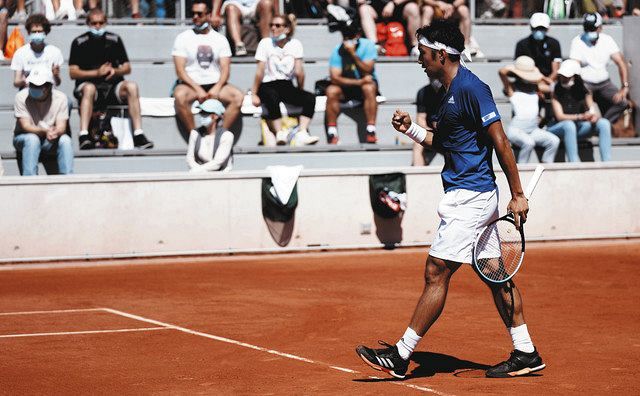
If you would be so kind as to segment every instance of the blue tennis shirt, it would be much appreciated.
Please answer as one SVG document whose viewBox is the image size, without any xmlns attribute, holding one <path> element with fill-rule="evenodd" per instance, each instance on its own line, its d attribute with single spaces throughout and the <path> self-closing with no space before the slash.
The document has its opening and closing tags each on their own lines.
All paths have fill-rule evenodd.
<svg viewBox="0 0 640 396">
<path fill-rule="evenodd" d="M 437 127 L 434 137 L 433 143 L 436 150 L 444 154 L 445 162 L 441 175 L 445 192 L 456 189 L 464 189 L 481 192 L 493 191 L 496 187 L 492 163 L 493 143 L 487 132 L 487 127 L 494 122 L 500 120 L 500 116 L 488 85 L 482 82 L 476 75 L 461 65 L 447 92 L 442 87 L 439 93 L 439 108 L 429 120 L 437 122 Z"/>
</svg>

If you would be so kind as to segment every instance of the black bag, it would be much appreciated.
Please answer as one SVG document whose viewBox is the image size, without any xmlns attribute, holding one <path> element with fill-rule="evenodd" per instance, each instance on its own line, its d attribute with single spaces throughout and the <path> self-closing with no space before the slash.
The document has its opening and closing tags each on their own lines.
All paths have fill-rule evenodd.
<svg viewBox="0 0 640 396">
<path fill-rule="evenodd" d="M 298 203 L 297 184 L 295 185 L 287 203 L 284 206 L 277 197 L 272 194 L 271 189 L 274 187 L 270 178 L 263 178 L 261 190 L 262 190 L 262 212 L 264 217 L 272 221 L 285 222 L 289 221 L 293 216 Z"/>
<path fill-rule="evenodd" d="M 396 217 L 402 212 L 406 206 L 406 179 L 404 173 L 389 173 L 391 174 L 373 175 L 369 176 L 370 198 L 373 211 L 378 215 L 384 218 L 392 218 Z"/>
<path fill-rule="evenodd" d="M 325 96 L 327 87 L 331 84 L 331 82 L 330 78 L 325 78 L 315 82 L 314 89 L 314 94 L 317 96 Z"/>
<path fill-rule="evenodd" d="M 320 18 L 324 17 L 324 10 L 326 9 L 327 1 L 325 0 L 286 0 L 284 7 L 287 14 L 291 13 L 295 14 L 299 18 Z"/>
</svg>

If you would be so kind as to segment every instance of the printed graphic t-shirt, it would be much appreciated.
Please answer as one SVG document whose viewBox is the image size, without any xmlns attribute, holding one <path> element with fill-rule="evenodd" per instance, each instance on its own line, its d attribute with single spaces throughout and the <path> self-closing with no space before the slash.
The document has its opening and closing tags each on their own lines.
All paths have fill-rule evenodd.
<svg viewBox="0 0 640 396">
<path fill-rule="evenodd" d="M 496 188 L 492 162 L 493 143 L 487 132 L 487 126 L 501 119 L 489 87 L 470 71 L 461 65 L 447 92 L 442 88 L 439 93 L 440 101 L 438 113 L 429 119 L 438 123 L 434 137 L 434 147 L 445 155 L 445 164 L 441 175 L 445 192 L 457 189 L 464 189 L 481 192 L 491 191 Z"/>
<path fill-rule="evenodd" d="M 279 80 L 292 80 L 294 77 L 294 72 L 295 60 L 303 58 L 303 48 L 301 42 L 296 39 L 290 39 L 282 48 L 275 44 L 271 38 L 264 38 L 259 43 L 255 55 L 255 59 L 259 61 L 265 62 L 265 71 L 263 83 Z"/>
<path fill-rule="evenodd" d="M 222 35 L 211 28 L 207 34 L 197 34 L 194 30 L 190 29 L 181 33 L 176 37 L 172 51 L 172 56 L 182 57 L 186 59 L 185 71 L 197 84 L 204 85 L 217 83 L 220 77 L 220 58 L 227 57 L 231 57 L 231 50 L 227 39 Z"/>
</svg>

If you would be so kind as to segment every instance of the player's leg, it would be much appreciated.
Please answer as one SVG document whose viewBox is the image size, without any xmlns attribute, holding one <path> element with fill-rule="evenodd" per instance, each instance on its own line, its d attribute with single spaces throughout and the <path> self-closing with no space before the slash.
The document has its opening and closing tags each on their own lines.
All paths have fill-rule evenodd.
<svg viewBox="0 0 640 396">
<path fill-rule="evenodd" d="M 526 375 L 536 371 L 542 370 L 546 367 L 542 360 L 531 339 L 523 314 L 523 305 L 520 293 L 513 280 L 501 284 L 487 283 L 492 293 L 494 301 L 503 322 L 507 328 L 512 339 L 514 349 L 511 354 L 509 359 L 490 368 L 486 373 L 487 377 L 502 378 L 508 378 L 516 376 Z"/>
<path fill-rule="evenodd" d="M 378 349 L 373 349 L 362 345 L 357 347 L 356 351 L 363 361 L 374 369 L 386 372 L 397 378 L 404 378 L 409 364 L 409 358 L 416 346 L 424 335 L 438 318 L 443 310 L 451 277 L 462 263 L 459 263 L 440 259 L 429 255 L 426 262 L 424 278 L 425 282 L 423 291 L 417 303 L 409 325 L 403 336 L 396 345 L 385 344 L 386 348 Z"/>
</svg>

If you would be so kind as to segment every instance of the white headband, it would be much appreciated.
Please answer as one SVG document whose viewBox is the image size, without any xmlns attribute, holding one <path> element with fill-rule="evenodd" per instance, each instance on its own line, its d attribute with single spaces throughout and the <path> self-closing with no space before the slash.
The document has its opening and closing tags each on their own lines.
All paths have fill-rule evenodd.
<svg viewBox="0 0 640 396">
<path fill-rule="evenodd" d="M 454 48 L 446 45 L 437 41 L 433 42 L 429 41 L 425 36 L 420 35 L 418 40 L 419 44 L 423 45 L 429 48 L 436 50 L 444 50 L 447 54 L 457 55 L 462 55 L 461 52 Z M 466 49 L 463 53 L 468 59 L 470 61 L 472 60 Z M 462 57 L 460 57 L 461 64 L 466 67 L 466 65 Z"/>
</svg>

